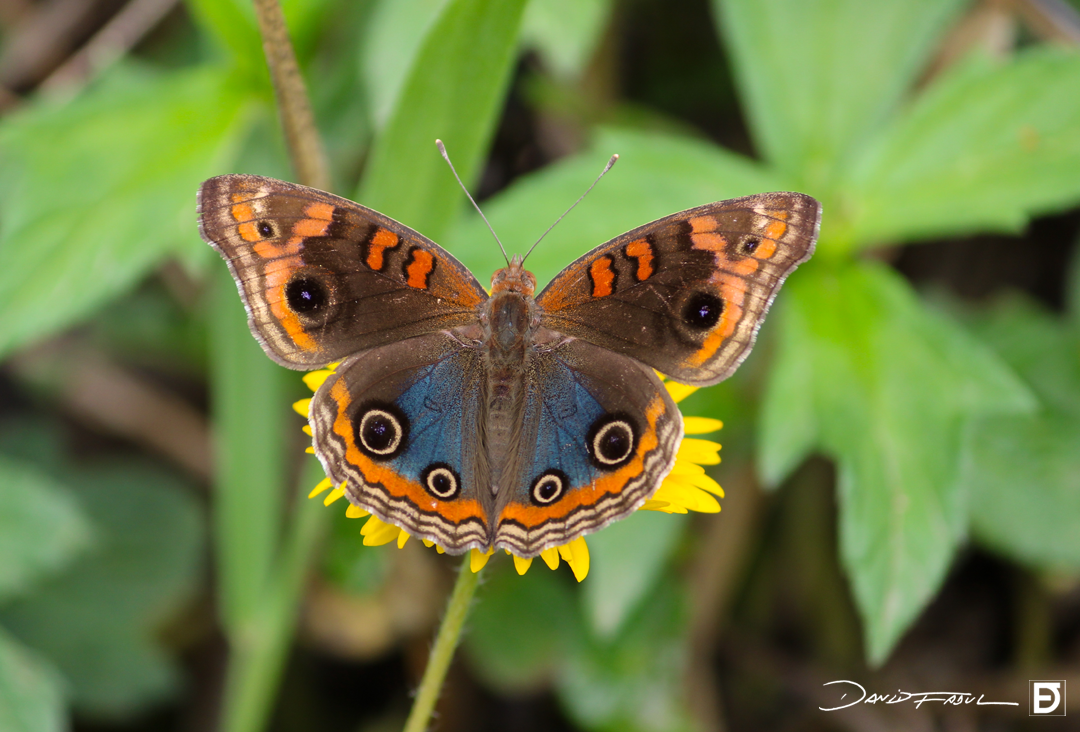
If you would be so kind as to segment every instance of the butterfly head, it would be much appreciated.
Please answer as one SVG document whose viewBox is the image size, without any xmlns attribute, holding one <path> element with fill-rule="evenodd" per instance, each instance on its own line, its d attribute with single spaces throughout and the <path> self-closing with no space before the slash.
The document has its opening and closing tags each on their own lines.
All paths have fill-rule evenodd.
<svg viewBox="0 0 1080 732">
<path fill-rule="evenodd" d="M 515 254 L 511 259 L 507 267 L 498 270 L 492 275 L 491 290 L 492 295 L 501 292 L 517 292 L 531 297 L 535 293 L 536 281 L 535 276 L 523 267 L 523 256 Z"/>
</svg>

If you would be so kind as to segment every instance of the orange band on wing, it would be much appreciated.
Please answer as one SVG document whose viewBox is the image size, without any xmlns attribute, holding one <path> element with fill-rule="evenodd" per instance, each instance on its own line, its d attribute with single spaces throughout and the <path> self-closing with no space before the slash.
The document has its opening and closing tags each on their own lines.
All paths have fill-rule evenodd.
<svg viewBox="0 0 1080 732">
<path fill-rule="evenodd" d="M 434 268 L 435 259 L 431 253 L 422 249 L 417 248 L 412 250 L 411 255 L 411 260 L 406 267 L 407 283 L 409 286 L 417 289 L 427 289 L 428 285 L 428 278 Z"/>
<path fill-rule="evenodd" d="M 398 236 L 389 230 L 379 228 L 372 237 L 368 245 L 368 250 L 366 260 L 368 267 L 375 271 L 381 271 L 385 265 L 384 253 L 386 249 L 391 249 L 397 246 L 400 241 Z"/>
<path fill-rule="evenodd" d="M 262 237 L 258 232 L 256 224 L 252 221 L 246 221 L 237 227 L 238 232 L 245 241 L 252 242 L 260 241 Z"/>
<path fill-rule="evenodd" d="M 787 224 L 782 221 L 774 220 L 765 228 L 765 236 L 770 239 L 776 240 L 783 236 L 787 229 Z"/>
<path fill-rule="evenodd" d="M 237 203 L 231 207 L 231 213 L 235 221 L 239 223 L 244 222 L 251 221 L 256 217 L 252 206 L 248 203 Z"/>
<path fill-rule="evenodd" d="M 419 482 L 411 481 L 385 464 L 378 463 L 365 456 L 356 445 L 352 422 L 347 411 L 353 401 L 343 379 L 339 379 L 331 386 L 330 395 L 338 406 L 333 429 L 346 446 L 345 459 L 362 473 L 365 483 L 372 485 L 380 485 L 394 498 L 407 500 L 420 510 L 436 512 L 447 522 L 459 524 L 470 518 L 479 519 L 486 527 L 487 519 L 480 504 L 475 500 L 456 499 L 449 501 L 440 501 L 427 492 Z"/>
<path fill-rule="evenodd" d="M 499 520 L 512 520 L 530 529 L 550 519 L 561 519 L 582 506 L 588 507 L 597 504 L 604 496 L 621 492 L 626 484 L 640 475 L 644 469 L 644 456 L 657 447 L 659 441 L 657 435 L 657 419 L 667 410 L 662 397 L 658 395 L 646 410 L 648 428 L 640 439 L 636 455 L 624 466 L 586 485 L 574 488 L 563 498 L 554 505 L 542 506 L 514 503 L 506 506 Z"/>
<path fill-rule="evenodd" d="M 636 274 L 636 279 L 640 282 L 647 280 L 653 273 L 652 261 L 654 258 L 653 250 L 651 245 L 646 239 L 639 239 L 628 244 L 625 250 L 627 256 L 637 259 L 638 267 Z"/>
<path fill-rule="evenodd" d="M 615 274 L 612 268 L 612 257 L 605 256 L 597 259 L 590 266 L 589 271 L 593 286 L 592 297 L 604 297 L 610 295 L 613 291 L 613 286 L 615 279 Z"/>
</svg>

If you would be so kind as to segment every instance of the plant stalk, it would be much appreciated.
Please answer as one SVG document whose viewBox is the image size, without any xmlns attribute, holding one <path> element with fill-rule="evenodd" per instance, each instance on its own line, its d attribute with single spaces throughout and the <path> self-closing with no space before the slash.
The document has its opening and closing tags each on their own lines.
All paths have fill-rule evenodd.
<svg viewBox="0 0 1080 732">
<path fill-rule="evenodd" d="M 462 564 L 428 662 L 403 732 L 426 732 L 456 648 L 478 584 L 479 574 L 472 571 L 470 565 L 470 555 L 466 554 Z"/>
</svg>

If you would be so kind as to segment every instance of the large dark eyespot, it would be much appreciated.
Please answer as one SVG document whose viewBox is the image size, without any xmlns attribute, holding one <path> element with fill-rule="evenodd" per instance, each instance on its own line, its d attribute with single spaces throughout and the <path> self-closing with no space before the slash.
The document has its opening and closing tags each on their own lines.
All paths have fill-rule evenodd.
<svg viewBox="0 0 1080 732">
<path fill-rule="evenodd" d="M 628 462 L 633 455 L 637 437 L 636 431 L 632 421 L 624 415 L 606 415 L 595 421 L 588 434 L 587 448 L 594 464 L 603 469 L 614 469 Z"/>
<path fill-rule="evenodd" d="M 430 465 L 423 470 L 420 477 L 423 487 L 431 494 L 437 498 L 444 500 L 450 500 L 456 498 L 460 492 L 460 479 L 452 467 L 445 463 L 439 462 Z"/>
<path fill-rule="evenodd" d="M 569 478 L 563 471 L 556 469 L 550 469 L 539 475 L 533 482 L 530 491 L 530 498 L 534 504 L 542 506 L 550 505 L 560 499 L 565 493 L 569 485 Z"/>
<path fill-rule="evenodd" d="M 271 238 L 274 234 L 274 228 L 272 224 L 266 221 L 260 221 L 256 226 L 258 233 L 264 238 Z"/>
<path fill-rule="evenodd" d="M 711 328 L 717 324 L 723 312 L 724 304 L 722 299 L 708 292 L 699 292 L 690 296 L 684 307 L 682 317 L 683 321 L 687 326 L 697 329 L 706 330 Z"/>
<path fill-rule="evenodd" d="M 741 244 L 741 249 L 744 254 L 751 255 L 755 252 L 760 243 L 760 239 L 756 237 L 746 237 Z"/>
<path fill-rule="evenodd" d="M 408 433 L 408 420 L 398 408 L 389 404 L 369 403 L 359 410 L 354 421 L 355 438 L 358 446 L 363 453 L 376 460 L 385 460 L 393 458 L 404 449 Z"/>
<path fill-rule="evenodd" d="M 321 281 L 309 277 L 299 276 L 292 279 L 285 287 L 285 297 L 290 308 L 293 312 L 303 315 L 311 315 L 325 308 L 330 301 L 330 294 L 326 286 Z"/>
</svg>

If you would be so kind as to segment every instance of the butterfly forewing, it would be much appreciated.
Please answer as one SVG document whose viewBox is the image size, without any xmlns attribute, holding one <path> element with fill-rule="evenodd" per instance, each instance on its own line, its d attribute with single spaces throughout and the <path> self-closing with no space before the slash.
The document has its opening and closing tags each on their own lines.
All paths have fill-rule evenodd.
<svg viewBox="0 0 1080 732">
<path fill-rule="evenodd" d="M 476 308 L 488 297 L 476 279 L 457 260 L 424 236 L 378 213 L 347 200 L 317 190 L 257 176 L 229 175 L 206 180 L 199 192 L 200 233 L 228 262 L 247 308 L 252 331 L 270 356 L 287 368 L 315 368 L 375 346 L 476 321 Z"/>
<path fill-rule="evenodd" d="M 797 193 L 769 193 L 714 203 L 671 215 L 626 233 L 588 253 L 561 272 L 537 298 L 546 327 L 634 357 L 677 380 L 698 385 L 713 384 L 729 376 L 750 351 L 758 327 L 783 280 L 813 253 L 821 209 L 816 199 Z"/>
</svg>

